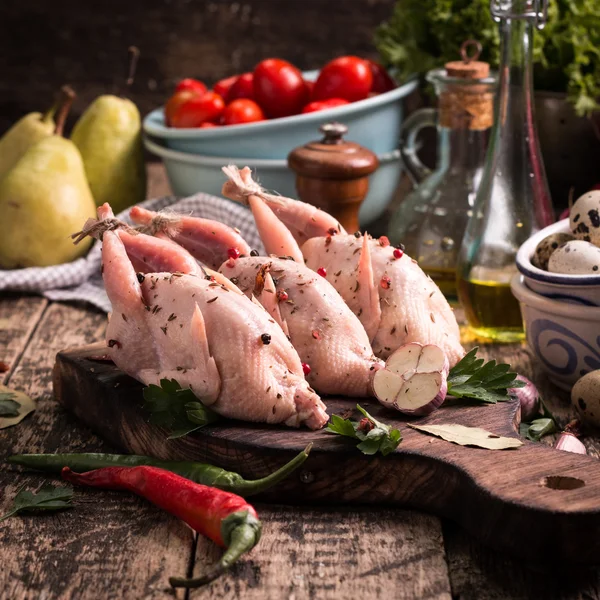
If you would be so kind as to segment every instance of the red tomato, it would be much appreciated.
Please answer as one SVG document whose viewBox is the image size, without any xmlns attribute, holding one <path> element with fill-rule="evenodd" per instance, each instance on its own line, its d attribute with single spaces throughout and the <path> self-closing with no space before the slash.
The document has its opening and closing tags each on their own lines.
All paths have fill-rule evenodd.
<svg viewBox="0 0 600 600">
<path fill-rule="evenodd" d="M 313 91 L 313 100 L 324 100 L 332 98 L 342 98 L 352 102 L 361 100 L 367 97 L 371 89 L 373 78 L 369 65 L 365 60 L 352 56 L 346 56 L 332 60 L 321 70 Z"/>
<path fill-rule="evenodd" d="M 235 100 L 244 98 L 249 99 L 254 99 L 253 88 L 253 74 L 251 73 L 245 73 L 239 76 L 231 86 L 225 98 L 227 104 Z"/>
<path fill-rule="evenodd" d="M 346 100 L 338 98 L 332 98 L 327 100 L 321 101 L 314 101 L 308 104 L 303 108 L 302 112 L 303 114 L 320 111 L 326 109 L 344 105 L 348 104 L 350 103 Z"/>
<path fill-rule="evenodd" d="M 213 86 L 213 91 L 218 94 L 223 98 L 226 99 L 230 89 L 235 82 L 239 78 L 238 74 L 230 77 L 220 80 Z"/>
<path fill-rule="evenodd" d="M 254 98 L 269 118 L 274 118 L 287 116 L 299 113 L 308 100 L 308 89 L 300 71 L 289 62 L 273 58 L 264 60 L 257 65 L 254 71 Z"/>
<path fill-rule="evenodd" d="M 217 120 L 221 115 L 225 106 L 223 99 L 217 94 L 213 92 L 208 92 L 199 96 L 195 96 L 187 100 L 180 105 L 172 116 L 172 126 L 179 128 L 199 127 L 204 122 Z"/>
<path fill-rule="evenodd" d="M 367 58 L 367 62 L 370 68 L 372 74 L 373 80 L 371 88 L 371 91 L 377 94 L 386 92 L 396 88 L 396 84 L 385 69 L 381 64 Z"/>
<path fill-rule="evenodd" d="M 187 78 L 180 81 L 175 88 L 175 92 L 179 92 L 184 90 L 188 90 L 196 92 L 198 94 L 202 94 L 206 92 L 207 88 L 204 83 L 198 80 L 190 78 Z"/>
<path fill-rule="evenodd" d="M 252 100 L 243 98 L 245 99 L 237 99 L 227 105 L 223 113 L 222 121 L 224 125 L 231 125 L 261 121 L 265 119 L 264 113 L 258 104 Z"/>
<path fill-rule="evenodd" d="M 305 80 L 305 84 L 307 88 L 308 92 L 308 98 L 311 99 L 312 99 L 312 95 L 315 83 L 316 82 L 312 81 Z"/>
<path fill-rule="evenodd" d="M 164 111 L 166 124 L 171 127 L 173 117 L 180 105 L 184 102 L 197 95 L 197 94 L 190 90 L 182 90 L 182 91 L 174 93 L 169 99 L 165 105 Z"/>
<path fill-rule="evenodd" d="M 215 123 L 206 121 L 200 124 L 199 128 L 216 128 L 221 126 Z"/>
</svg>

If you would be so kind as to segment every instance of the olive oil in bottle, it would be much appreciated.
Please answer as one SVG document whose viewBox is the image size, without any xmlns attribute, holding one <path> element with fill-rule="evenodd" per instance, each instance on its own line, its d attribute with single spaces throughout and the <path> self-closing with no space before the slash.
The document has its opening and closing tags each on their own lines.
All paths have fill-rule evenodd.
<svg viewBox="0 0 600 600">
<path fill-rule="evenodd" d="M 525 336 L 523 328 L 521 314 L 518 302 L 511 292 L 510 284 L 492 281 L 471 280 L 459 279 L 458 284 L 459 292 L 471 330 L 478 336 L 501 342 L 514 342 L 523 340 Z"/>
<path fill-rule="evenodd" d="M 510 282 L 513 277 L 519 277 L 515 262 L 517 250 L 532 234 L 553 222 L 553 213 L 537 134 L 533 97 L 533 44 L 534 26 L 543 27 L 547 11 L 547 0 L 490 0 L 492 15 L 500 24 L 500 46 L 499 86 L 494 112 L 494 123 L 480 185 L 477 190 L 473 210 L 465 231 L 458 262 L 458 294 L 471 328 L 476 334 L 504 342 L 516 341 L 523 337 L 518 301 L 511 295 Z"/>
<path fill-rule="evenodd" d="M 446 298 L 450 300 L 456 300 L 457 295 L 456 274 L 455 268 L 434 267 L 430 267 L 425 264 L 420 264 L 421 267 L 426 274 L 430 276 L 432 280 L 436 283 Z"/>
</svg>

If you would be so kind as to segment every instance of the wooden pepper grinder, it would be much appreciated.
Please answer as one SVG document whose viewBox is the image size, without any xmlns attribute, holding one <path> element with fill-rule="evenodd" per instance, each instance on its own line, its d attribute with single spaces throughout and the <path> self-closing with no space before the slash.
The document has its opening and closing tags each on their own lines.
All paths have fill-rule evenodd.
<svg viewBox="0 0 600 600">
<path fill-rule="evenodd" d="M 337 219 L 347 232 L 352 233 L 359 229 L 358 215 L 360 206 L 366 195 L 369 187 L 368 176 L 376 170 L 379 164 L 376 154 L 354 142 L 346 142 L 343 137 L 347 132 L 347 127 L 340 123 L 334 122 L 322 125 L 319 130 L 324 134 L 323 140 L 310 142 L 303 146 L 294 149 L 288 156 L 288 165 L 296 174 L 296 187 L 300 199 L 329 213 Z"/>
</svg>

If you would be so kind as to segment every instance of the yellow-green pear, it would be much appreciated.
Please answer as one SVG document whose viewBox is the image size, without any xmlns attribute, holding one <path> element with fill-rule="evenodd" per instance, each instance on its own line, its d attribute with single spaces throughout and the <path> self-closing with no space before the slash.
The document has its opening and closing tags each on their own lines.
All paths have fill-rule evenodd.
<svg viewBox="0 0 600 600">
<path fill-rule="evenodd" d="M 95 216 L 96 208 L 93 197 L 86 179 L 82 159 L 74 143 L 58 135 L 53 135 L 43 139 L 29 148 L 11 170 L 0 181 L 0 267 L 10 269 L 23 267 L 46 266 L 68 262 L 84 254 L 92 243 L 90 238 L 75 246 L 70 237 L 72 233 L 80 230 L 87 219 Z"/>
<path fill-rule="evenodd" d="M 106 202 L 110 203 L 115 213 L 144 200 L 146 192 L 146 175 L 141 133 L 141 119 L 137 107 L 130 100 L 112 95 L 104 95 L 97 98 L 83 114 L 74 127 L 71 138 L 79 150 L 83 159 L 86 174 L 95 202 L 99 206 Z"/>
<path fill-rule="evenodd" d="M 0 140 L 0 179 L 14 166 L 27 150 L 31 146 L 46 137 L 53 135 L 56 127 L 54 116 L 57 111 L 61 114 L 68 112 L 75 95 L 72 89 L 67 86 L 63 86 L 55 104 L 44 114 L 37 112 L 30 113 L 23 117 L 8 130 Z"/>
</svg>

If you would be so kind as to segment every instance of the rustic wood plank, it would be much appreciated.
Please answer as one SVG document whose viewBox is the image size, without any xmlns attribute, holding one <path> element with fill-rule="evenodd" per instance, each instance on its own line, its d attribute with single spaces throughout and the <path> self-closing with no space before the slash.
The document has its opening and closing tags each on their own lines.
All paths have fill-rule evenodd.
<svg viewBox="0 0 600 600">
<path fill-rule="evenodd" d="M 8 365 L 9 370 L 3 373 L 0 369 L 0 383 L 7 381 L 29 340 L 49 301 L 39 297 L 5 294 L 0 297 L 0 361 Z"/>
<path fill-rule="evenodd" d="M 316 598 L 322 600 L 354 598 L 447 599 L 451 598 L 439 520 L 434 517 L 410 511 L 392 510 L 372 510 L 365 508 L 318 508 L 258 505 L 257 509 L 264 523 L 263 539 L 248 557 L 233 568 L 231 572 L 203 592 L 191 596 L 209 599 L 279 600 L 283 598 L 305 600 Z M 198 561 L 216 560 L 218 553 L 207 541 L 200 538 L 197 549 Z M 195 574 L 201 573 L 201 566 L 196 565 Z"/>
<path fill-rule="evenodd" d="M 515 600 L 536 600 L 541 599 L 564 600 L 600 600 L 600 568 L 577 568 L 561 563 L 553 564 L 531 563 L 514 560 L 510 557 L 491 551 L 480 544 L 456 525 L 448 521 L 444 521 L 443 533 L 447 555 L 453 598 L 463 600 L 504 600 L 508 598 Z"/>
<path fill-rule="evenodd" d="M 192 534 L 185 525 L 133 495 L 82 489 L 76 489 L 76 509 L 56 515 L 17 517 L 9 519 L 0 526 L 0 544 L 3 566 L 0 572 L 0 596 L 13 599 L 37 597 L 54 598 L 164 598 L 168 575 L 186 570 L 192 551 Z M 38 409 L 20 425 L 2 431 L 0 439 L 0 460 L 16 452 L 67 451 L 111 451 L 109 447 L 73 419 L 53 401 L 51 391 L 51 370 L 56 353 L 61 348 L 97 340 L 103 335 L 106 319 L 104 314 L 81 307 L 53 304 L 48 309 L 9 381 L 9 385 L 38 399 Z M 0 510 L 6 510 L 19 486 L 25 483 L 34 488 L 42 481 L 39 476 L 17 474 L 16 470 L 2 466 L 0 473 L 0 489 L 4 490 L 0 502 Z"/>
</svg>

